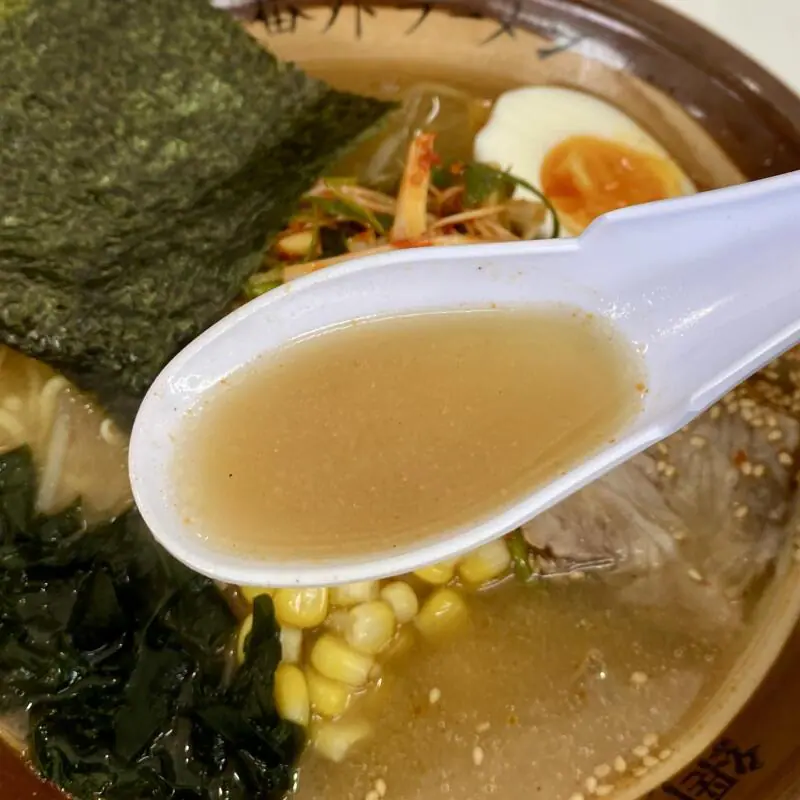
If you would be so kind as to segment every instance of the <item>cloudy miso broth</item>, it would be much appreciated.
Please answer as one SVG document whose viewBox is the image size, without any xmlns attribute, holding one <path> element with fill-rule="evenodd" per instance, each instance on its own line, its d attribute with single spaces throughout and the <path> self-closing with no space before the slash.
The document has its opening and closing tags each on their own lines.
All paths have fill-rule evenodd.
<svg viewBox="0 0 800 800">
<path fill-rule="evenodd" d="M 554 307 L 531 310 L 493 309 L 424 314 L 365 321 L 334 328 L 293 344 L 247 368 L 221 386 L 187 420 L 177 455 L 178 497 L 185 520 L 218 546 L 261 557 L 350 556 L 410 545 L 457 524 L 487 516 L 566 469 L 613 437 L 638 411 L 641 393 L 639 365 L 633 350 L 604 321 L 571 309 Z"/>
</svg>

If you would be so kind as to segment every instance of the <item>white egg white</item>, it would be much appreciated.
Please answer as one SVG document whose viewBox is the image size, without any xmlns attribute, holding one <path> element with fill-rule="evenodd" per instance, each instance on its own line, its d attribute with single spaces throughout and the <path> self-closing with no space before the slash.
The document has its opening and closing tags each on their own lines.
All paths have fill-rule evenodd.
<svg viewBox="0 0 800 800">
<path fill-rule="evenodd" d="M 623 112 L 604 101 L 580 91 L 552 86 L 521 87 L 498 97 L 488 121 L 475 138 L 474 155 L 477 161 L 497 165 L 541 190 L 541 167 L 549 151 L 564 140 L 574 136 L 592 136 L 613 141 L 670 162 L 681 175 L 681 190 L 683 194 L 693 194 L 697 189 L 661 145 Z M 533 199 L 531 192 L 518 188 L 516 196 Z"/>
</svg>

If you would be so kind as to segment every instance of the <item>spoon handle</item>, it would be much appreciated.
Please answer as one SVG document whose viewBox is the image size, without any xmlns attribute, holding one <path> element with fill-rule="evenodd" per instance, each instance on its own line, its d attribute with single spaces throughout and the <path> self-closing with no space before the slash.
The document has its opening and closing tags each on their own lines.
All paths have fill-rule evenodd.
<svg viewBox="0 0 800 800">
<path fill-rule="evenodd" d="M 660 361 L 680 376 L 678 391 L 689 400 L 689 408 L 697 413 L 800 340 L 800 171 L 781 176 L 666 202 L 630 208 L 601 219 L 584 233 L 581 249 L 586 249 L 596 266 L 607 270 L 606 288 L 648 315 L 648 322 L 657 334 L 651 342 Z"/>
</svg>

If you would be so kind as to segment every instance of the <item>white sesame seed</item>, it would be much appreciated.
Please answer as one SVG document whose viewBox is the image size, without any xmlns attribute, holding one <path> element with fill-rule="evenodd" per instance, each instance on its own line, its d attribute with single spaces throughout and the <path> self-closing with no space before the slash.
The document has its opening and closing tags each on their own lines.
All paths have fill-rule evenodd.
<svg viewBox="0 0 800 800">
<path fill-rule="evenodd" d="M 778 460 L 780 464 L 786 466 L 790 466 L 793 464 L 793 460 L 792 456 L 788 453 L 784 451 L 778 455 Z"/>
<path fill-rule="evenodd" d="M 611 772 L 611 767 L 607 764 L 600 764 L 594 768 L 594 774 L 597 778 L 601 779 L 607 777 Z"/>
<path fill-rule="evenodd" d="M 596 792 L 596 796 L 601 797 L 607 796 L 612 792 L 614 787 L 608 784 L 598 785 Z"/>
<path fill-rule="evenodd" d="M 430 690 L 428 698 L 431 705 L 435 704 L 439 702 L 441 698 L 441 690 L 437 687 L 435 687 Z"/>
<path fill-rule="evenodd" d="M 669 464 L 665 467 L 664 473 L 667 478 L 672 478 L 676 473 L 676 466 Z"/>
<path fill-rule="evenodd" d="M 710 416 L 712 420 L 718 419 L 721 415 L 722 411 L 720 406 L 716 405 L 711 408 L 710 412 Z"/>
<path fill-rule="evenodd" d="M 584 784 L 586 789 L 590 794 L 594 794 L 598 786 L 598 782 L 597 778 L 593 776 L 586 777 L 585 784 Z"/>
<path fill-rule="evenodd" d="M 585 800 L 585 798 L 584 794 L 580 792 L 575 792 L 577 793 L 573 793 L 570 797 L 569 800 Z"/>
<path fill-rule="evenodd" d="M 776 428 L 769 431 L 767 435 L 767 440 L 771 442 L 775 442 L 781 440 L 783 437 L 783 432 L 779 429 Z"/>
<path fill-rule="evenodd" d="M 615 757 L 613 764 L 615 771 L 619 773 L 624 773 L 627 769 L 627 764 L 625 760 L 622 756 L 619 755 Z"/>
<path fill-rule="evenodd" d="M 755 428 L 760 428 L 764 426 L 764 419 L 761 417 L 756 417 L 751 423 L 752 427 Z"/>
<path fill-rule="evenodd" d="M 744 475 L 748 476 L 752 474 L 753 470 L 753 465 L 749 461 L 745 460 L 740 464 L 740 470 Z"/>
<path fill-rule="evenodd" d="M 689 441 L 691 446 L 696 448 L 700 448 L 704 447 L 706 443 L 706 440 L 703 436 L 696 435 L 691 436 Z"/>
<path fill-rule="evenodd" d="M 484 757 L 484 750 L 479 746 L 473 747 L 472 755 L 472 759 L 474 764 L 479 767 L 483 763 Z"/>
<path fill-rule="evenodd" d="M 753 469 L 753 475 L 756 477 L 762 477 L 766 471 L 766 467 L 762 464 L 756 464 Z"/>
<path fill-rule="evenodd" d="M 586 577 L 586 573 L 580 570 L 570 571 L 569 576 L 571 580 L 578 581 L 582 580 Z"/>
<path fill-rule="evenodd" d="M 701 573 L 695 568 L 690 568 L 687 572 L 688 576 L 693 580 L 697 582 L 703 582 L 703 577 Z"/>
<path fill-rule="evenodd" d="M 649 753 L 649 748 L 644 745 L 639 745 L 634 747 L 632 751 L 633 755 L 640 759 L 644 759 Z"/>
<path fill-rule="evenodd" d="M 668 446 L 663 442 L 659 442 L 656 447 L 659 453 L 663 455 L 668 455 L 669 451 Z"/>
<path fill-rule="evenodd" d="M 665 748 L 659 752 L 658 756 L 659 760 L 664 761 L 668 760 L 672 756 L 673 752 L 670 748 Z"/>
<path fill-rule="evenodd" d="M 744 519 L 748 515 L 749 511 L 748 506 L 744 505 L 739 505 L 734 511 L 734 517 L 737 519 Z"/>
<path fill-rule="evenodd" d="M 643 766 L 636 766 L 632 771 L 633 777 L 641 777 L 647 773 L 648 769 Z"/>
<path fill-rule="evenodd" d="M 491 725 L 488 721 L 480 723 L 476 726 L 476 732 L 480 734 L 484 733 L 490 729 Z"/>
<path fill-rule="evenodd" d="M 651 748 L 655 747 L 658 743 L 658 735 L 652 732 L 646 734 L 643 738 L 643 743 L 646 747 Z"/>
<path fill-rule="evenodd" d="M 641 671 L 636 671 L 630 675 L 630 680 L 634 685 L 639 686 L 644 685 L 648 680 L 647 674 Z"/>
<path fill-rule="evenodd" d="M 648 755 L 643 758 L 643 762 L 644 766 L 649 767 L 653 767 L 658 763 L 658 759 L 652 755 Z"/>
<path fill-rule="evenodd" d="M 672 532 L 672 538 L 676 541 L 681 541 L 685 540 L 687 535 L 684 530 L 677 530 Z"/>
</svg>

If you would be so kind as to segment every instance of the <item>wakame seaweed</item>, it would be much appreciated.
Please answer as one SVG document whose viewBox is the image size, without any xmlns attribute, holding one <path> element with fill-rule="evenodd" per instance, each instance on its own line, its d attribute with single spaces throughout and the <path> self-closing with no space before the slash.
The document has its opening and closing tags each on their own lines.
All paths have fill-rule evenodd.
<svg viewBox="0 0 800 800">
<path fill-rule="evenodd" d="M 253 42 L 232 19 L 202 0 L 22 0 L 0 10 L 0 87 L 3 109 L 0 119 L 0 341 L 48 363 L 97 396 L 122 421 L 129 421 L 139 400 L 161 368 L 177 350 L 222 315 L 248 276 L 259 268 L 267 239 L 282 229 L 300 197 L 340 151 L 375 124 L 390 107 L 386 103 L 337 91 L 276 59 Z"/>
<path fill-rule="evenodd" d="M 258 598 L 244 665 L 227 681 L 228 649 L 236 629 L 236 619 L 213 582 L 189 571 L 157 545 L 134 511 L 98 529 L 85 529 L 79 507 L 48 518 L 35 513 L 36 475 L 30 451 L 24 448 L 0 456 L 0 713 L 30 707 L 30 755 L 41 774 L 82 800 L 101 794 L 108 800 L 262 800 L 281 797 L 291 785 L 292 768 L 303 742 L 302 730 L 278 717 L 272 698 L 274 673 L 280 657 L 279 633 L 269 597 Z"/>
</svg>

